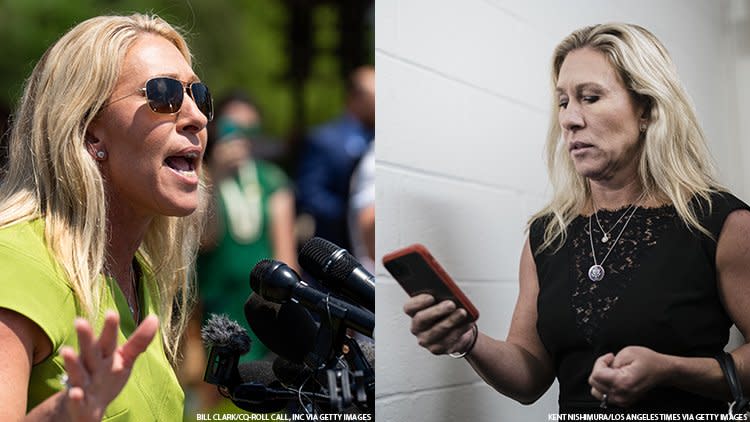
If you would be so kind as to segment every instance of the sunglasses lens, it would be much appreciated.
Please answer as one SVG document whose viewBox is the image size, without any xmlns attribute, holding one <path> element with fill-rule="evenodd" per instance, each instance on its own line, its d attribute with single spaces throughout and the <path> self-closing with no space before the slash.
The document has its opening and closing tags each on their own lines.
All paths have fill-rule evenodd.
<svg viewBox="0 0 750 422">
<path fill-rule="evenodd" d="M 150 108 L 155 112 L 160 113 L 176 113 L 180 108 L 183 101 L 184 89 L 182 83 L 175 79 L 161 77 L 163 78 L 154 78 L 148 81 L 146 85 L 146 94 Z"/>
<path fill-rule="evenodd" d="M 198 107 L 201 111 L 208 119 L 210 122 L 213 118 L 213 105 L 212 98 L 207 86 L 200 82 L 195 82 L 190 85 L 190 89 L 191 95 Z"/>
</svg>

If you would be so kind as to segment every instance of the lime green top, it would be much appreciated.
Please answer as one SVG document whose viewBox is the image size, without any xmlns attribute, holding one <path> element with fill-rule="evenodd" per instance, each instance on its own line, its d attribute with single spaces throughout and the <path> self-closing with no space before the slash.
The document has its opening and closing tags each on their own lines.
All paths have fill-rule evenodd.
<svg viewBox="0 0 750 422">
<path fill-rule="evenodd" d="M 81 314 L 81 308 L 76 300 L 65 273 L 46 247 L 43 220 L 38 219 L 29 222 L 19 223 L 0 230 L 0 307 L 12 310 L 27 317 L 38 325 L 50 339 L 53 351 L 49 357 L 32 367 L 28 392 L 28 411 L 65 387 L 59 382 L 64 370 L 64 363 L 59 354 L 60 348 L 66 344 L 78 351 L 77 336 L 73 324 L 76 316 Z M 127 383 L 119 395 L 110 403 L 105 412 L 103 421 L 182 421 L 184 395 L 164 351 L 160 331 L 147 349 L 136 361 Z M 123 294 L 113 279 L 102 277 L 108 288 L 104 290 L 101 307 L 94 325 L 97 337 L 102 328 L 104 311 L 115 308 L 121 317 L 117 344 L 123 344 L 136 327 Z M 149 314 L 158 314 L 153 276 L 140 260 L 142 270 L 138 290 L 143 319 Z"/>
</svg>

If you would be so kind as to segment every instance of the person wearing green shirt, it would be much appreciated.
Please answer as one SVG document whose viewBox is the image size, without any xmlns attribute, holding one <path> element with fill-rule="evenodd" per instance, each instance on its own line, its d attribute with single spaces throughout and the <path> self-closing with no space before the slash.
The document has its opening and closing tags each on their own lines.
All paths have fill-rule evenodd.
<svg viewBox="0 0 750 422">
<path fill-rule="evenodd" d="M 240 358 L 241 363 L 266 358 L 268 350 L 255 335 L 246 320 L 243 311 L 245 301 L 250 293 L 249 274 L 254 265 L 262 259 L 277 259 L 297 269 L 297 244 L 294 231 L 294 196 L 288 180 L 282 169 L 270 162 L 255 156 L 255 148 L 262 135 L 260 110 L 253 100 L 242 91 L 236 91 L 219 100 L 216 105 L 216 119 L 209 127 L 209 143 L 206 154 L 207 169 L 213 186 L 213 212 L 209 213 L 196 268 L 198 277 L 199 297 L 205 320 L 209 314 L 225 314 L 248 330 L 253 345 L 250 352 Z"/>
<path fill-rule="evenodd" d="M 136 14 L 129 16 L 100 16 L 79 23 L 50 47 L 32 71 L 13 120 L 9 145 L 9 166 L 0 186 L 0 413 L 0 421 L 158 421 L 181 420 L 184 396 L 173 370 L 179 339 L 184 329 L 193 294 L 190 282 L 204 215 L 204 187 L 201 177 L 201 160 L 206 144 L 206 126 L 214 114 L 210 93 L 191 68 L 191 55 L 182 35 L 159 17 Z"/>
</svg>

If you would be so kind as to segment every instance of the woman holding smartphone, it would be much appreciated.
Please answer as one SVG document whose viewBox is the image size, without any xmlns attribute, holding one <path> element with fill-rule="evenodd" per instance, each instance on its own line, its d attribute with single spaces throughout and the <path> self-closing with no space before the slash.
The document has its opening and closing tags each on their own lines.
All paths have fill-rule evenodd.
<svg viewBox="0 0 750 422">
<path fill-rule="evenodd" d="M 718 185 L 714 177 L 706 144 L 692 107 L 663 45 L 648 31 L 640 26 L 614 23 L 587 27 L 573 32 L 555 48 L 552 75 L 555 108 L 547 142 L 547 159 L 553 193 L 550 203 L 532 217 L 520 264 L 520 289 L 508 337 L 503 342 L 484 335 L 451 300 L 437 303 L 431 295 L 416 295 L 403 308 L 412 319 L 411 330 L 421 345 L 436 354 L 452 353 L 465 358 L 486 382 L 503 394 L 527 404 L 536 401 L 557 377 L 560 385 L 560 413 L 613 412 L 664 412 L 723 413 L 732 396 L 719 362 L 733 322 L 747 338 L 750 333 L 750 246 L 750 208 Z M 744 391 L 750 387 L 750 347 L 746 344 L 731 352 Z"/>
</svg>

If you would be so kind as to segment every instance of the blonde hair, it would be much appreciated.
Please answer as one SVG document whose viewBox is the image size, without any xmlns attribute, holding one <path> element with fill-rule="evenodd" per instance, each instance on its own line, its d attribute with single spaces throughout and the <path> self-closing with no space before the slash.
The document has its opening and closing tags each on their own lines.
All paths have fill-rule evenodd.
<svg viewBox="0 0 750 422">
<path fill-rule="evenodd" d="M 174 44 L 190 65 L 191 56 L 185 40 L 175 29 L 159 17 L 135 14 L 130 16 L 101 16 L 84 21 L 73 28 L 48 49 L 27 80 L 22 98 L 13 122 L 9 147 L 9 167 L 0 190 L 0 228 L 38 218 L 44 218 L 46 244 L 65 272 L 83 314 L 92 320 L 96 315 L 105 285 L 102 275 L 106 254 L 106 227 L 107 205 L 104 182 L 97 164 L 87 150 L 85 140 L 87 129 L 114 89 L 126 52 L 141 34 L 159 35 Z M 193 299 L 192 274 L 200 234 L 202 229 L 205 187 L 201 182 L 199 210 L 188 217 L 157 216 L 152 221 L 137 252 L 157 280 L 150 290 L 157 292 L 162 337 L 169 360 L 175 363 L 180 338 L 187 323 L 188 311 Z"/>
<path fill-rule="evenodd" d="M 568 53 L 578 49 L 589 48 L 603 53 L 637 103 L 643 106 L 648 114 L 648 129 L 641 141 L 643 145 L 638 168 L 638 175 L 646 196 L 664 201 L 673 205 L 682 221 L 690 228 L 712 236 L 700 223 L 697 210 L 691 204 L 692 198 L 702 198 L 711 208 L 710 193 L 720 188 L 714 177 L 714 170 L 703 134 L 690 99 L 679 81 L 676 70 L 666 49 L 651 32 L 635 24 L 611 23 L 587 27 L 577 30 L 564 39 L 554 50 L 552 65 L 552 91 L 554 95 L 560 69 Z M 545 217 L 544 239 L 535 254 L 551 247 L 557 250 L 565 243 L 566 228 L 590 200 L 591 192 L 587 180 L 576 172 L 567 149 L 561 139 L 561 130 L 558 120 L 559 106 L 553 94 L 551 119 L 546 142 L 547 165 L 553 190 L 553 198 L 544 208 L 532 217 L 529 223 Z"/>
</svg>

